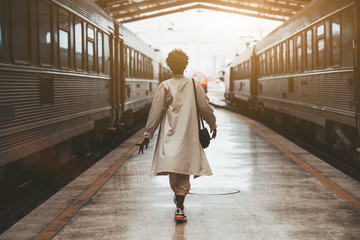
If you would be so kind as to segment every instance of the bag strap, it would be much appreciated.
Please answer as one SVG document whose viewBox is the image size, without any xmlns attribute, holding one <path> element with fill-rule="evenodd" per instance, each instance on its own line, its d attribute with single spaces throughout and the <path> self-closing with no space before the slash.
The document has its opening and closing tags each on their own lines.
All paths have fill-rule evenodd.
<svg viewBox="0 0 360 240">
<path fill-rule="evenodd" d="M 201 122 L 203 129 L 204 127 L 204 125 L 202 117 L 200 117 L 198 110 L 197 97 L 195 83 L 194 79 L 192 78 L 194 92 L 196 105 L 197 116 L 198 120 L 198 124 L 199 130 L 201 129 L 200 126 L 200 122 Z"/>
</svg>

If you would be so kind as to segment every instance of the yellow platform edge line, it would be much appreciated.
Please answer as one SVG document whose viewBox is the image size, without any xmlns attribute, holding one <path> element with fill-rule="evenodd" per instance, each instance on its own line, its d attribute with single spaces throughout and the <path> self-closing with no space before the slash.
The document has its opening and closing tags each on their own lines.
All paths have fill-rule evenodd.
<svg viewBox="0 0 360 240">
<path fill-rule="evenodd" d="M 44 229 L 33 239 L 38 240 L 43 240 L 52 239 L 75 215 L 100 189 L 115 173 L 126 161 L 130 156 L 136 152 L 139 147 L 137 146 L 133 146 L 125 153 L 106 171 L 90 186 L 70 205 L 57 217 Z"/>
<path fill-rule="evenodd" d="M 251 123 L 245 119 L 240 116 L 233 114 L 243 122 L 254 130 L 260 135 L 275 146 L 281 151 L 283 152 L 291 159 L 312 175 L 317 180 L 343 200 L 352 206 L 356 210 L 360 213 L 360 202 L 350 194 L 344 190 L 339 186 L 335 183 L 326 177 L 306 162 L 291 152 L 277 141 L 266 134 L 261 130 Z"/>
</svg>

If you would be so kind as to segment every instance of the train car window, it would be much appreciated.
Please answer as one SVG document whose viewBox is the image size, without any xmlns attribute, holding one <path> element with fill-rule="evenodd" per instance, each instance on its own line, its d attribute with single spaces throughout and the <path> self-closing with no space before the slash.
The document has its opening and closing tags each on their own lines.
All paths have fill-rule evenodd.
<svg viewBox="0 0 360 240">
<path fill-rule="evenodd" d="M 132 68 L 133 72 L 132 74 L 135 79 L 137 76 L 137 61 L 136 63 L 137 59 L 137 51 L 133 50 L 132 53 L 133 53 L 132 56 L 133 60 L 133 64 Z"/>
<path fill-rule="evenodd" d="M 140 66 L 139 56 L 139 52 L 137 51 L 135 51 L 135 78 L 139 78 L 140 76 L 140 70 L 139 66 Z"/>
<path fill-rule="evenodd" d="M 145 78 L 146 76 L 146 58 L 143 54 L 142 61 L 142 77 Z"/>
<path fill-rule="evenodd" d="M 271 50 L 267 51 L 267 64 L 268 62 L 267 71 L 267 75 L 272 75 L 272 62 L 271 55 L 271 51 L 269 51 Z M 248 73 L 248 68 L 247 71 Z"/>
<path fill-rule="evenodd" d="M 245 62 L 244 62 L 240 65 L 241 67 L 241 72 L 240 70 L 241 78 L 242 79 L 244 79 L 246 77 L 246 73 Z"/>
<path fill-rule="evenodd" d="M 354 65 L 354 54 L 353 41 L 355 38 L 355 14 L 354 9 L 355 8 L 351 7 L 342 12 L 341 17 L 341 25 L 342 23 L 341 35 L 342 49 L 341 47 L 342 61 L 342 66 L 347 67 L 353 67 Z"/>
<path fill-rule="evenodd" d="M 147 71 L 147 58 L 145 55 L 143 58 L 143 77 L 146 78 L 146 77 L 147 73 L 146 75 Z"/>
<path fill-rule="evenodd" d="M 331 19 L 331 42 L 332 47 L 331 52 L 332 53 L 331 60 L 332 66 L 340 66 L 340 50 L 341 46 L 340 37 L 340 30 L 341 32 L 340 25 L 340 17 L 335 17 Z"/>
<path fill-rule="evenodd" d="M 237 79 L 242 79 L 242 64 L 239 64 L 237 67 L 237 72 L 236 70 L 237 75 Z"/>
<path fill-rule="evenodd" d="M 301 71 L 302 69 L 302 39 L 301 35 L 297 35 L 299 36 L 296 36 L 296 69 L 297 71 Z"/>
<path fill-rule="evenodd" d="M 323 22 L 321 25 L 317 26 L 317 34 L 318 38 L 319 36 L 323 36 L 324 34 L 324 30 L 325 28 Z"/>
<path fill-rule="evenodd" d="M 29 5 L 30 1 L 24 0 L 11 0 L 11 32 L 12 50 L 13 58 L 16 63 L 23 64 L 29 64 L 30 62 L 30 7 Z"/>
<path fill-rule="evenodd" d="M 267 66 L 266 61 L 266 53 L 263 53 L 262 56 L 263 70 L 263 76 L 266 76 L 267 72 L 266 71 Z"/>
<path fill-rule="evenodd" d="M 136 51 L 132 49 L 132 77 L 135 78 L 136 78 L 137 70 L 137 62 L 136 64 L 137 57 L 137 53 Z"/>
<path fill-rule="evenodd" d="M 126 53 L 127 57 L 127 60 L 126 58 L 127 64 L 126 78 L 127 77 L 131 76 L 130 75 L 131 64 L 129 63 L 131 62 L 130 59 L 131 59 L 130 52 L 130 48 L 128 47 L 126 48 L 127 54 Z"/>
<path fill-rule="evenodd" d="M 131 49 L 131 77 L 135 77 L 135 53 L 134 49 Z"/>
<path fill-rule="evenodd" d="M 88 71 L 90 72 L 94 72 L 95 68 L 94 66 L 95 62 L 94 60 L 95 56 L 95 41 L 94 36 L 95 38 L 95 32 L 93 27 L 92 26 L 88 26 L 87 29 L 87 57 Z"/>
<path fill-rule="evenodd" d="M 277 45 L 276 48 L 276 73 L 279 74 L 280 74 L 281 70 L 280 71 L 281 65 L 281 60 L 280 55 L 281 57 L 280 49 L 280 45 Z"/>
<path fill-rule="evenodd" d="M 306 69 L 310 70 L 311 68 L 312 70 L 312 61 L 313 57 L 312 52 L 313 52 L 312 47 L 312 31 L 310 28 L 306 33 Z"/>
<path fill-rule="evenodd" d="M 241 73 L 240 71 L 241 75 L 241 79 L 244 79 L 246 77 L 246 73 L 245 62 L 241 64 Z"/>
<path fill-rule="evenodd" d="M 60 58 L 60 67 L 63 68 L 69 68 L 69 62 L 70 64 L 69 58 L 70 54 L 70 50 L 69 46 L 70 46 L 69 42 L 70 38 L 69 34 L 70 30 L 69 25 L 69 13 L 65 11 L 61 10 L 59 12 L 59 38 Z"/>
<path fill-rule="evenodd" d="M 142 77 L 145 78 L 146 78 L 146 56 L 143 55 L 142 60 Z"/>
<path fill-rule="evenodd" d="M 104 49 L 103 53 L 104 59 L 104 73 L 106 74 L 110 74 L 110 39 L 109 35 L 104 33 L 103 36 L 103 43 Z"/>
<path fill-rule="evenodd" d="M 147 74 L 149 74 L 148 78 L 151 79 L 153 78 L 153 73 L 151 58 L 150 60 L 149 58 L 148 63 L 149 67 L 148 65 L 149 73 Z"/>
<path fill-rule="evenodd" d="M 140 78 L 142 77 L 142 57 L 140 53 L 138 51 L 137 56 L 137 77 Z"/>
<path fill-rule="evenodd" d="M 144 77 L 147 78 L 148 78 L 148 58 L 146 57 L 144 57 Z"/>
<path fill-rule="evenodd" d="M 247 77 L 247 73 L 246 62 L 245 62 L 243 63 L 242 64 L 242 79 L 245 79 Z"/>
<path fill-rule="evenodd" d="M 124 56 L 123 55 L 124 69 L 123 67 L 124 74 L 123 76 L 127 77 L 127 65 L 128 67 L 127 63 L 128 65 L 127 60 L 127 48 L 124 44 L 123 46 L 123 50 Z"/>
<path fill-rule="evenodd" d="M 143 60 L 142 55 L 140 52 L 138 55 L 138 74 L 139 78 L 142 78 L 142 58 Z"/>
<path fill-rule="evenodd" d="M 128 62 L 129 55 L 128 48 L 125 44 L 124 47 L 124 54 L 125 52 L 124 59 L 124 67 L 126 67 L 125 72 L 125 77 L 128 77 L 129 65 L 129 60 Z"/>
<path fill-rule="evenodd" d="M 152 61 L 150 66 L 151 70 L 151 78 L 150 76 L 151 79 L 154 78 L 154 66 L 152 65 Z"/>
<path fill-rule="evenodd" d="M 61 27 L 62 28 L 67 29 L 65 30 L 69 29 L 70 25 L 69 24 L 69 14 L 68 12 L 64 10 L 60 10 L 59 15 L 59 24 Z"/>
<path fill-rule="evenodd" d="M 75 45 L 75 58 L 76 70 L 82 70 L 84 69 L 83 64 L 83 23 L 80 19 L 76 18 L 75 19 L 75 25 L 74 30 L 75 42 L 74 47 Z"/>
<path fill-rule="evenodd" d="M 269 75 L 269 71 L 268 66 L 269 66 L 268 62 L 269 58 L 268 59 L 269 52 L 267 51 L 268 52 L 264 53 L 265 68 L 265 74 L 266 76 Z"/>
<path fill-rule="evenodd" d="M 0 56 L 3 56 L 2 51 L 3 45 L 2 47 L 3 43 L 3 25 L 5 21 L 4 20 L 5 15 L 4 11 L 5 9 L 4 5 L 4 1 L 0 1 L 0 54 L 1 52 Z"/>
<path fill-rule="evenodd" d="M 275 55 L 275 50 L 273 47 L 271 50 L 271 71 L 274 76 L 276 73 L 276 65 L 275 67 L 276 62 Z"/>
<path fill-rule="evenodd" d="M 284 42 L 282 44 L 282 71 L 283 73 L 287 73 L 287 44 L 288 43 Z"/>
<path fill-rule="evenodd" d="M 294 72 L 294 41 L 293 39 L 289 39 L 289 57 L 288 55 L 289 59 L 289 72 L 292 73 Z"/>
<path fill-rule="evenodd" d="M 126 65 L 127 69 L 126 73 L 126 77 L 129 77 L 130 75 L 130 64 L 131 66 L 130 61 L 130 48 L 128 47 L 126 47 Z"/>
<path fill-rule="evenodd" d="M 317 40 L 317 68 L 324 68 L 325 66 L 325 38 L 324 29 L 325 27 L 323 22 L 322 24 L 317 26 L 316 28 L 317 34 L 316 32 Z"/>
<path fill-rule="evenodd" d="M 88 36 L 88 38 L 94 40 L 95 35 L 95 31 L 93 27 L 92 26 L 88 26 L 87 32 Z"/>
<path fill-rule="evenodd" d="M 240 71 L 241 75 L 241 79 L 247 78 L 246 77 L 246 64 L 244 61 L 241 65 L 241 73 Z"/>
<path fill-rule="evenodd" d="M 132 77 L 133 75 L 133 51 L 130 47 L 129 49 L 129 77 Z"/>
<path fill-rule="evenodd" d="M 318 52 L 317 59 L 317 67 L 320 68 L 324 68 L 325 66 L 325 40 L 323 37 L 322 39 L 318 39 L 317 42 L 317 50 L 318 48 L 317 54 Z"/>
<path fill-rule="evenodd" d="M 265 58 L 264 54 L 261 54 L 260 57 L 260 75 L 263 76 L 265 75 L 265 61 L 264 57 Z"/>
<path fill-rule="evenodd" d="M 99 73 L 103 73 L 104 71 L 103 66 L 104 68 L 104 64 L 103 47 L 103 36 L 102 32 L 97 31 L 97 46 L 98 66 L 98 71 Z"/>
<path fill-rule="evenodd" d="M 250 69 L 249 65 L 250 67 L 249 61 L 249 60 L 245 62 L 246 70 L 246 75 L 247 73 L 246 78 L 250 78 Z"/>
<path fill-rule="evenodd" d="M 143 77 L 143 55 L 139 53 L 139 70 L 140 74 L 139 74 L 142 79 Z"/>
<path fill-rule="evenodd" d="M 137 76 L 137 53 L 134 49 L 133 51 L 133 57 L 132 55 L 133 59 L 132 58 L 133 62 L 133 66 L 132 64 L 133 68 L 132 66 L 133 72 L 133 77 L 136 78 Z"/>
<path fill-rule="evenodd" d="M 237 68 L 239 67 L 235 66 L 233 69 L 233 73 L 234 79 L 237 79 Z"/>
<path fill-rule="evenodd" d="M 153 73 L 153 68 L 152 61 L 153 60 L 149 59 L 149 78 L 152 79 L 154 78 Z M 172 76 L 172 73 L 170 69 L 169 72 L 169 76 Z"/>
<path fill-rule="evenodd" d="M 240 76 L 241 77 L 239 78 L 244 79 L 246 75 L 245 63 L 242 63 L 240 66 L 240 72 L 239 70 Z"/>
<path fill-rule="evenodd" d="M 51 66 L 52 64 L 52 32 L 51 28 L 52 22 L 52 17 L 51 6 L 49 2 L 47 1 L 40 0 L 38 5 L 39 9 L 38 13 L 39 21 L 39 52 L 40 64 L 44 66 Z"/>
<path fill-rule="evenodd" d="M 146 78 L 149 79 L 151 78 L 149 77 L 150 75 L 150 71 L 149 58 L 146 58 Z"/>
</svg>

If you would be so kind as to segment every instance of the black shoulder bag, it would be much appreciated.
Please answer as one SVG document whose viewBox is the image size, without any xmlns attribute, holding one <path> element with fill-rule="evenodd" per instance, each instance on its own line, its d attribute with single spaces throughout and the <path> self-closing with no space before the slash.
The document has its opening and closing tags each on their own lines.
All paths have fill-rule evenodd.
<svg viewBox="0 0 360 240">
<path fill-rule="evenodd" d="M 198 121 L 199 133 L 199 139 L 201 144 L 203 148 L 207 148 L 209 146 L 210 142 L 210 136 L 208 131 L 206 127 L 205 129 L 204 123 L 202 117 L 199 116 L 198 110 L 197 97 L 195 84 L 194 79 L 192 79 L 194 91 L 195 97 L 196 108 Z M 202 125 L 202 130 L 200 126 L 200 125 L 200 121 Z"/>
</svg>

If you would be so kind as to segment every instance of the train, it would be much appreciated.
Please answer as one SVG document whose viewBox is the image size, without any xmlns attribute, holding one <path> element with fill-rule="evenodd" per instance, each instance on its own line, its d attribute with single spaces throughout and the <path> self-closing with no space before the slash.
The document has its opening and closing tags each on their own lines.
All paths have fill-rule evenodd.
<svg viewBox="0 0 360 240">
<path fill-rule="evenodd" d="M 101 144 L 108 133 L 118 133 L 131 126 L 140 113 L 145 114 L 149 109 L 159 82 L 171 77 L 171 72 L 160 54 L 111 17 L 93 1 L 81 0 L 76 1 L 66 0 L 1 0 L 0 5 L 0 179 L 6 175 L 9 169 L 27 167 L 44 157 L 50 159 L 57 165 L 61 165 L 68 161 L 77 150 Z"/>
<path fill-rule="evenodd" d="M 360 100 L 359 96 L 360 84 L 360 2 L 356 0 L 313 0 L 264 38 L 235 58 L 228 66 L 225 76 L 225 100 L 229 103 L 247 109 L 268 121 L 300 133 L 322 145 L 330 148 L 346 161 L 351 161 L 355 164 L 360 165 Z"/>
<path fill-rule="evenodd" d="M 206 94 L 208 90 L 208 79 L 206 75 L 207 74 L 201 73 L 196 73 L 192 75 L 192 78 L 196 81 L 200 82 L 200 83 L 203 88 Z"/>
</svg>

